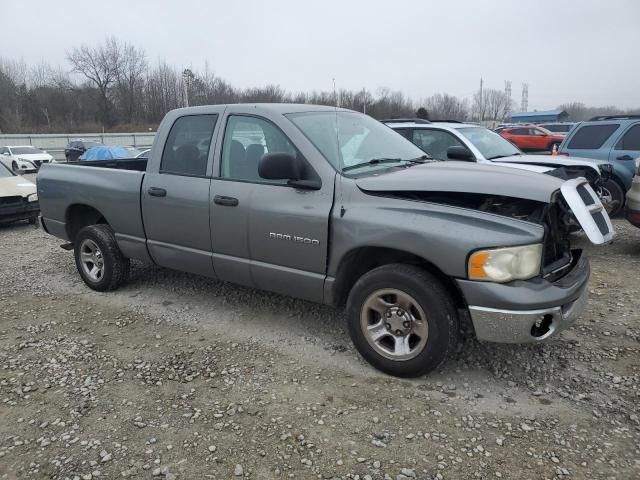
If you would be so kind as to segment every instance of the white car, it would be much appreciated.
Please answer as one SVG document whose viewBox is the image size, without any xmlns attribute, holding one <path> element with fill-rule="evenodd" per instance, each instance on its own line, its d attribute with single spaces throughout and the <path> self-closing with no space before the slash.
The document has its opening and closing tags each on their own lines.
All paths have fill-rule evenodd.
<svg viewBox="0 0 640 480">
<path fill-rule="evenodd" d="M 24 146 L 8 146 L 0 147 L 0 162 L 12 170 L 17 173 L 21 170 L 27 172 L 34 172 L 38 170 L 43 163 L 54 163 L 55 161 L 51 155 L 44 151 L 30 145 Z"/>
<path fill-rule="evenodd" d="M 580 176 L 586 178 L 597 193 L 608 211 L 616 207 L 612 200 L 607 184 L 611 179 L 612 167 L 608 162 L 586 158 L 546 155 L 525 154 L 514 145 L 495 132 L 481 126 L 459 122 L 430 122 L 425 120 L 403 119 L 392 119 L 382 121 L 434 158 L 441 160 L 457 160 L 491 164 L 537 172 L 568 179 Z"/>
<path fill-rule="evenodd" d="M 27 220 L 31 224 L 35 224 L 37 220 L 39 212 L 39 205 L 36 185 L 17 175 L 3 164 L 0 164 L 0 224 L 9 223 L 22 220 Z"/>
</svg>

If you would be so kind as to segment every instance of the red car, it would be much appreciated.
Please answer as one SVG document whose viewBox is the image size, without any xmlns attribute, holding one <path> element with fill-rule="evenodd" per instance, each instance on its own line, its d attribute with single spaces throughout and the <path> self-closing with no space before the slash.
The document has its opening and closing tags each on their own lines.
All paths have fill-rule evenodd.
<svg viewBox="0 0 640 480">
<path fill-rule="evenodd" d="M 552 151 L 554 147 L 558 147 L 564 138 L 564 136 L 555 134 L 543 128 L 531 125 L 532 126 L 521 126 L 505 128 L 498 133 L 524 151 L 540 150 L 547 151 Z"/>
</svg>

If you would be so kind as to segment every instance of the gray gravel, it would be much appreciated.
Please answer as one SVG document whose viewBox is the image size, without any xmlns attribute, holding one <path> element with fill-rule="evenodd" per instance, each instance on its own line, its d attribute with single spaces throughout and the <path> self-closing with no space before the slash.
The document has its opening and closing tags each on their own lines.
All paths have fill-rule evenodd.
<svg viewBox="0 0 640 480">
<path fill-rule="evenodd" d="M 588 247 L 593 269 L 590 305 L 578 324 L 548 344 L 523 346 L 481 344 L 470 338 L 441 371 L 411 382 L 380 375 L 357 357 L 346 334 L 342 313 L 323 306 L 135 263 L 130 284 L 116 292 L 101 294 L 86 289 L 75 272 L 71 253 L 58 248 L 59 241 L 26 224 L 0 228 L 0 478 L 98 479 L 103 478 L 193 479 L 198 478 L 319 478 L 364 479 L 576 478 L 621 479 L 640 478 L 640 298 L 640 232 L 617 219 L 618 240 L 610 247 Z"/>
</svg>

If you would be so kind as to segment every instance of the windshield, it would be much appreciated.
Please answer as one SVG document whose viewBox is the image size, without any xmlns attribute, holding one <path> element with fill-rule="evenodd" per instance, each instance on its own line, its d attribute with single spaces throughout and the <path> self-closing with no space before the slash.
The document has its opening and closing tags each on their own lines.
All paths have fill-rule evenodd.
<svg viewBox="0 0 640 480">
<path fill-rule="evenodd" d="M 366 115 L 354 112 L 336 112 L 322 111 L 290 114 L 286 115 L 318 149 L 329 162 L 339 171 L 354 165 L 380 159 L 395 159 L 399 162 L 425 157 L 425 153 L 402 136 L 383 124 Z M 358 173 L 390 167 L 388 163 L 374 163 L 357 170 Z"/>
<path fill-rule="evenodd" d="M 5 178 L 14 176 L 14 175 L 4 164 L 0 163 L 0 178 Z"/>
<path fill-rule="evenodd" d="M 42 151 L 34 147 L 26 146 L 24 147 L 10 147 L 10 149 L 13 155 L 22 155 L 35 154 L 39 154 L 43 153 Z"/>
<path fill-rule="evenodd" d="M 470 141 L 481 153 L 484 157 L 488 160 L 522 154 L 520 150 L 511 143 L 498 134 L 482 127 L 473 127 L 469 128 L 461 128 L 457 130 Z"/>
</svg>

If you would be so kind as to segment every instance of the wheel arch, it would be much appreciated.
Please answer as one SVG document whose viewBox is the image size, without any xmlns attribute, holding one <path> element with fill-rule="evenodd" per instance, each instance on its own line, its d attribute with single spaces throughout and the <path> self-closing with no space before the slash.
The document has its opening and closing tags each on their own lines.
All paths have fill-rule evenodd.
<svg viewBox="0 0 640 480">
<path fill-rule="evenodd" d="M 344 306 L 350 291 L 359 278 L 370 270 L 387 264 L 400 263 L 415 265 L 426 270 L 436 277 L 450 294 L 457 308 L 466 308 L 466 302 L 463 295 L 456 282 L 433 263 L 420 256 L 403 250 L 385 247 L 369 246 L 361 246 L 348 251 L 342 258 L 338 267 L 332 292 L 332 303 L 336 306 Z"/>
<path fill-rule="evenodd" d="M 97 224 L 109 224 L 109 223 L 105 216 L 96 208 L 85 204 L 73 204 L 66 209 L 65 216 L 66 231 L 69 241 L 74 242 L 79 231 L 86 226 Z"/>
</svg>

